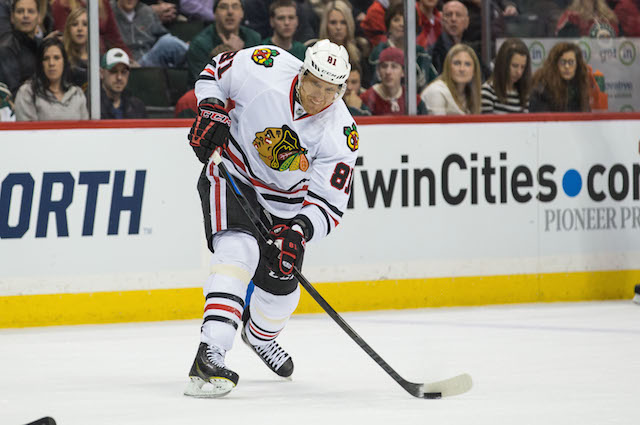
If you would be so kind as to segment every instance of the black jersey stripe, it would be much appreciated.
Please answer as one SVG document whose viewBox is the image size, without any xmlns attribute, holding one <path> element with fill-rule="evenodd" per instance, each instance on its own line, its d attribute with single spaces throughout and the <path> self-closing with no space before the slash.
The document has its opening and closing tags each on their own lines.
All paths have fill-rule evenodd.
<svg viewBox="0 0 640 425">
<path fill-rule="evenodd" d="M 331 221 L 325 209 L 320 206 L 316 204 L 311 203 L 307 205 L 313 206 L 319 209 L 322 213 L 326 221 L 327 227 L 327 237 L 331 231 Z"/>
<path fill-rule="evenodd" d="M 228 324 L 232 326 L 237 330 L 238 328 L 238 323 L 232 319 L 226 317 L 213 315 L 209 315 L 204 318 L 203 323 L 203 324 L 209 321 L 215 321 L 224 323 Z"/>
<path fill-rule="evenodd" d="M 288 198 L 280 196 L 269 194 L 260 193 L 262 197 L 266 200 L 283 203 L 290 204 L 298 204 L 303 202 L 305 197 Z"/>
<path fill-rule="evenodd" d="M 206 295 L 206 300 L 208 300 L 212 298 L 223 298 L 228 299 L 237 303 L 242 307 L 244 308 L 244 300 L 241 298 L 235 295 L 226 293 L 218 292 L 211 292 Z"/>
<path fill-rule="evenodd" d="M 197 80 L 209 80 L 216 81 L 215 77 L 214 77 L 210 75 L 200 75 Z"/>
<path fill-rule="evenodd" d="M 324 204 L 334 213 L 338 216 L 341 217 L 343 216 L 343 212 L 342 212 L 336 207 L 331 204 L 323 198 L 317 194 L 311 191 L 307 191 L 309 196 L 319 200 Z"/>
</svg>

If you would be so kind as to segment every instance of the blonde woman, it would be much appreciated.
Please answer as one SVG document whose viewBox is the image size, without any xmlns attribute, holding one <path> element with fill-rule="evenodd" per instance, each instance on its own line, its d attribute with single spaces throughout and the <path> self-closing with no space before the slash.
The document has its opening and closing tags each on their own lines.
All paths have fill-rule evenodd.
<svg viewBox="0 0 640 425">
<path fill-rule="evenodd" d="M 453 115 L 476 114 L 480 113 L 481 103 L 480 91 L 482 80 L 479 60 L 472 48 L 464 44 L 456 44 L 450 49 L 445 58 L 442 74 L 422 92 L 421 98 L 427 108 L 428 113 L 432 115 Z"/>
<path fill-rule="evenodd" d="M 604 38 L 617 37 L 619 33 L 619 25 L 617 16 L 607 4 L 605 0 L 573 0 L 558 21 L 556 32 L 557 37 L 581 37 Z"/>
<path fill-rule="evenodd" d="M 69 61 L 72 83 L 86 90 L 88 63 L 88 21 L 86 8 L 75 8 L 69 15 L 66 22 L 63 35 L 63 43 Z"/>
<path fill-rule="evenodd" d="M 344 46 L 349 54 L 349 58 L 351 62 L 356 62 L 362 65 L 362 61 L 363 55 L 356 41 L 355 34 L 355 26 L 350 5 L 340 0 L 336 0 L 328 3 L 325 8 L 322 17 L 319 30 L 319 40 L 327 39 L 336 44 Z"/>
<path fill-rule="evenodd" d="M 97 0 L 99 12 L 99 27 L 100 49 L 101 54 L 114 47 L 121 48 L 131 56 L 131 52 L 123 41 L 112 10 L 109 0 Z M 71 12 L 77 8 L 82 7 L 86 8 L 87 0 L 52 0 L 51 5 L 51 11 L 54 19 L 56 30 L 63 31 L 67 18 Z"/>
</svg>

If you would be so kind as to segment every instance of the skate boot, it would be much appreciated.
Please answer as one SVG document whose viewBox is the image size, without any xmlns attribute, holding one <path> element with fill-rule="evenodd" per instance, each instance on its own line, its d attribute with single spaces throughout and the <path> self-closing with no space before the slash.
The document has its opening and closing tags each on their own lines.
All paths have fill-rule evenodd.
<svg viewBox="0 0 640 425">
<path fill-rule="evenodd" d="M 201 342 L 189 374 L 190 380 L 184 392 L 185 395 L 194 397 L 205 398 L 213 398 L 225 396 L 235 387 L 239 379 L 238 374 L 228 369 L 224 363 L 225 350 L 215 345 L 211 345 Z"/>
<path fill-rule="evenodd" d="M 264 345 L 252 345 L 248 339 L 246 333 L 246 329 L 247 325 L 244 325 L 241 334 L 243 342 L 252 349 L 271 370 L 278 375 L 285 378 L 290 378 L 293 372 L 294 366 L 291 356 L 274 340 Z"/>
</svg>

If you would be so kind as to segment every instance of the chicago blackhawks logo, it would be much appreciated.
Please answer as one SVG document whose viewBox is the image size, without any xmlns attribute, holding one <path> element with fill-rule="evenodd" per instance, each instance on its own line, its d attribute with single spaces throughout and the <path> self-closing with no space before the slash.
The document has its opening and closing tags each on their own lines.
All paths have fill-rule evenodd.
<svg viewBox="0 0 640 425">
<path fill-rule="evenodd" d="M 343 127 L 344 134 L 347 138 L 347 145 L 351 151 L 356 151 L 359 146 L 359 135 L 355 123 L 350 127 Z"/>
<path fill-rule="evenodd" d="M 304 172 L 309 168 L 309 162 L 306 156 L 307 150 L 300 146 L 299 137 L 289 126 L 285 125 L 281 128 L 269 127 L 262 131 L 257 133 L 253 143 L 264 163 L 272 169 L 280 171 L 293 171 L 300 170 Z"/>
<path fill-rule="evenodd" d="M 265 67 L 272 67 L 274 62 L 273 58 L 279 55 L 279 53 L 277 50 L 268 48 L 262 48 L 258 49 L 255 49 L 252 55 L 252 59 L 256 64 L 261 65 Z"/>
</svg>

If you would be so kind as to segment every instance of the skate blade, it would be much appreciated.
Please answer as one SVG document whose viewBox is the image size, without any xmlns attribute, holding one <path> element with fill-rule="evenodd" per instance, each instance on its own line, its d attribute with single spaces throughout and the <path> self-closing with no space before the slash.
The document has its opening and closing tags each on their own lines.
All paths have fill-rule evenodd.
<svg viewBox="0 0 640 425">
<path fill-rule="evenodd" d="M 224 378 L 211 378 L 209 383 L 198 377 L 190 377 L 190 380 L 185 389 L 184 395 L 197 398 L 219 398 L 228 394 L 236 386 L 233 382 Z"/>
</svg>

